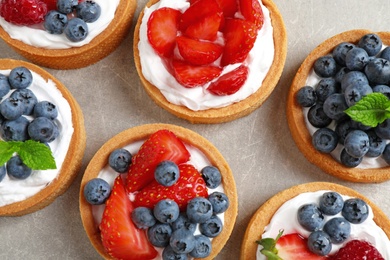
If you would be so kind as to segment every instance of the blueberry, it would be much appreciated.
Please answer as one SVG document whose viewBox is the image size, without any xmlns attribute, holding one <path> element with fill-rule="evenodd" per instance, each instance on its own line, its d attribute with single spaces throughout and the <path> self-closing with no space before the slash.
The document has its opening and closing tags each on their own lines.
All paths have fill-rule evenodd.
<svg viewBox="0 0 390 260">
<path fill-rule="evenodd" d="M 100 17 L 101 13 L 101 9 L 100 5 L 92 1 L 84 1 L 86 2 L 82 2 L 76 6 L 76 13 L 77 17 L 82 19 L 83 20 L 87 23 L 91 23 L 94 22 Z"/>
<path fill-rule="evenodd" d="M 156 224 L 156 220 L 153 214 L 152 210 L 146 207 L 137 207 L 132 211 L 131 216 L 133 223 L 140 229 L 146 229 L 155 225 Z"/>
<path fill-rule="evenodd" d="M 300 88 L 297 93 L 296 95 L 296 99 L 299 105 L 300 105 L 303 107 L 310 107 L 314 105 L 316 103 L 317 99 L 317 94 L 313 87 L 309 86 L 305 86 L 301 88 Z"/>
<path fill-rule="evenodd" d="M 345 218 L 341 217 L 335 217 L 326 222 L 324 226 L 323 231 L 327 233 L 328 234 L 330 238 L 332 243 L 339 244 L 343 242 L 347 239 L 349 238 L 351 231 L 351 226 L 350 224 Z"/>
<path fill-rule="evenodd" d="M 383 159 L 387 162 L 386 163 L 390 165 L 390 144 L 387 144 L 385 147 L 385 148 L 382 154 Z"/>
<path fill-rule="evenodd" d="M 36 104 L 33 111 L 34 117 L 45 117 L 50 119 L 53 120 L 58 117 L 58 111 L 56 106 L 52 103 L 48 101 L 41 101 Z"/>
<path fill-rule="evenodd" d="M 374 128 L 371 128 L 373 127 L 367 126 L 365 125 L 360 122 L 359 122 L 352 120 L 351 121 L 351 126 L 356 129 L 366 131 Z"/>
<path fill-rule="evenodd" d="M 28 133 L 31 138 L 31 139 L 44 143 L 48 143 L 53 141 L 58 135 L 59 134 L 57 125 L 51 120 L 45 117 L 38 117 L 31 121 L 28 127 Z"/>
<path fill-rule="evenodd" d="M 346 137 L 344 143 L 344 147 L 347 153 L 353 157 L 358 158 L 363 157 L 368 151 L 370 146 L 369 143 L 369 138 L 367 134 L 364 131 L 360 130 L 352 130 Z"/>
<path fill-rule="evenodd" d="M 174 252 L 181 254 L 187 254 L 193 250 L 195 246 L 195 239 L 193 234 L 187 230 L 185 229 L 178 229 L 172 233 L 169 243 L 169 244 L 172 248 Z"/>
<path fill-rule="evenodd" d="M 347 153 L 345 149 L 342 149 L 341 153 L 340 154 L 340 160 L 343 165 L 350 168 L 357 167 L 362 161 L 363 157 L 358 158 L 354 157 L 353 157 Z"/>
<path fill-rule="evenodd" d="M 29 120 L 22 116 L 14 120 L 5 120 L 1 126 L 1 131 L 0 131 L 2 138 L 6 141 L 25 141 L 29 139 L 28 130 Z"/>
<path fill-rule="evenodd" d="M 369 81 L 373 84 L 387 84 L 390 80 L 390 61 L 380 58 L 374 58 L 368 62 L 364 69 L 364 71 Z"/>
<path fill-rule="evenodd" d="M 318 103 L 310 108 L 307 115 L 308 119 L 308 120 L 312 126 L 319 128 L 328 126 L 332 121 L 332 119 L 328 117 L 325 113 L 323 109 L 323 105 Z"/>
<path fill-rule="evenodd" d="M 353 199 L 349 199 L 344 202 L 344 206 L 342 211 L 342 215 L 345 219 L 354 224 L 359 224 L 364 222 L 367 218 L 369 214 L 369 208 L 366 202 L 358 198 L 351 198 Z"/>
<path fill-rule="evenodd" d="M 341 81 L 341 89 L 344 94 L 345 89 L 351 84 L 359 82 L 366 83 L 368 84 L 369 83 L 367 78 L 365 74 L 363 72 L 359 71 L 349 71 L 351 72 L 347 72 L 343 77 Z"/>
<path fill-rule="evenodd" d="M 343 78 L 346 74 L 350 72 L 350 71 L 347 67 L 343 67 L 339 69 L 334 77 L 335 81 L 340 84 L 341 84 Z"/>
<path fill-rule="evenodd" d="M 111 192 L 111 188 L 109 184 L 104 180 L 100 178 L 94 178 L 87 182 L 85 186 L 83 191 L 84 197 L 88 203 L 89 203 L 93 205 L 100 205 L 105 203 Z"/>
<path fill-rule="evenodd" d="M 64 14 L 68 14 L 72 13 L 74 9 L 77 5 L 78 4 L 78 0 L 57 0 L 57 10 L 62 13 Z"/>
<path fill-rule="evenodd" d="M 390 139 L 390 119 L 386 119 L 385 121 L 377 125 L 374 129 L 374 130 L 378 137 L 380 137 L 384 139 Z"/>
<path fill-rule="evenodd" d="M 31 175 L 32 171 L 30 168 L 23 163 L 19 156 L 14 156 L 10 158 L 6 164 L 6 167 L 8 175 L 16 179 L 22 180 L 27 178 Z"/>
<path fill-rule="evenodd" d="M 67 25 L 65 26 L 64 33 L 66 35 L 67 39 L 73 42 L 78 42 L 83 40 L 87 37 L 88 33 L 88 27 L 86 23 L 82 20 L 79 18 L 74 18 L 69 20 Z"/>
<path fill-rule="evenodd" d="M 206 186 L 211 189 L 217 188 L 221 183 L 222 181 L 222 177 L 220 172 L 219 169 L 213 166 L 205 166 L 201 171 L 202 177 L 205 181 L 206 182 Z"/>
<path fill-rule="evenodd" d="M 337 92 L 338 90 L 338 84 L 334 78 L 324 78 L 320 80 L 316 86 L 315 90 L 317 98 L 319 101 L 323 102 L 331 95 Z"/>
<path fill-rule="evenodd" d="M 314 204 L 305 204 L 300 207 L 299 208 L 297 214 L 298 221 L 302 227 L 309 231 L 314 231 L 319 230 L 323 227 L 324 221 L 325 223 L 324 217 L 318 206 Z"/>
<path fill-rule="evenodd" d="M 332 56 L 328 55 L 327 56 L 323 56 L 317 59 L 314 64 L 313 68 L 315 73 L 319 76 L 324 78 L 331 77 L 335 75 L 337 71 L 337 66 L 336 62 L 333 58 Z"/>
<path fill-rule="evenodd" d="M 187 260 L 188 258 L 187 254 L 179 254 L 173 251 L 172 247 L 170 246 L 168 246 L 164 248 L 162 255 L 162 259 L 165 260 Z"/>
<path fill-rule="evenodd" d="M 171 224 L 173 231 L 174 231 L 178 229 L 184 228 L 188 230 L 193 233 L 195 232 L 197 225 L 197 224 L 190 221 L 187 216 L 185 212 L 181 212 L 179 215 L 179 217 L 173 222 Z"/>
<path fill-rule="evenodd" d="M 0 167 L 0 182 L 3 180 L 6 174 L 6 169 L 5 164 L 1 166 Z"/>
<path fill-rule="evenodd" d="M 114 170 L 119 173 L 125 173 L 128 171 L 130 164 L 131 166 L 132 155 L 128 150 L 121 148 L 119 148 L 110 153 L 109 160 L 109 166 Z"/>
<path fill-rule="evenodd" d="M 209 237 L 213 238 L 217 236 L 222 232 L 223 228 L 223 224 L 221 220 L 217 215 L 213 215 L 212 217 L 207 220 L 206 221 L 206 222 L 199 224 L 199 229 L 201 233 L 207 237 Z"/>
<path fill-rule="evenodd" d="M 382 48 L 382 41 L 378 35 L 374 34 L 366 34 L 360 39 L 357 45 L 358 45 L 358 47 L 362 48 L 366 51 L 369 56 L 374 56 L 378 54 Z"/>
<path fill-rule="evenodd" d="M 153 210 L 154 215 L 156 219 L 162 223 L 171 223 L 175 221 L 178 218 L 179 214 L 179 208 L 178 204 L 174 201 L 169 199 L 165 199 L 160 201 L 155 205 L 155 206 Z"/>
<path fill-rule="evenodd" d="M 347 52 L 356 47 L 354 44 L 346 42 L 344 42 L 339 44 L 334 48 L 334 49 L 332 53 L 333 57 L 338 64 L 344 66 L 345 66 L 345 60 Z"/>
<path fill-rule="evenodd" d="M 319 203 L 319 207 L 323 214 L 332 216 L 337 214 L 340 213 L 343 207 L 344 203 L 344 201 L 342 197 L 339 193 L 335 192 L 325 192 L 320 198 Z"/>
<path fill-rule="evenodd" d="M 9 96 L 12 98 L 16 99 L 21 100 L 23 104 L 23 108 L 24 108 L 22 113 L 25 115 L 31 115 L 33 112 L 34 108 L 38 101 L 34 93 L 29 89 L 18 89 L 20 90 L 16 90 Z"/>
<path fill-rule="evenodd" d="M 216 191 L 216 192 L 211 193 L 208 198 L 212 206 L 214 215 L 215 214 L 219 214 L 224 212 L 228 209 L 229 205 L 229 200 L 225 193 L 219 192 Z"/>
<path fill-rule="evenodd" d="M 165 247 L 169 245 L 169 242 L 173 231 L 170 225 L 165 223 L 156 223 L 155 225 L 151 227 L 147 230 L 148 238 L 152 245 L 158 247 Z"/>
<path fill-rule="evenodd" d="M 385 95 L 389 98 L 390 98 L 390 87 L 386 85 L 377 85 L 373 87 L 372 88 L 373 92 L 376 92 L 381 93 Z"/>
<path fill-rule="evenodd" d="M 166 187 L 168 187 L 174 185 L 178 180 L 180 176 L 180 172 L 178 166 L 172 161 L 167 160 L 159 163 L 156 168 L 154 173 L 154 177 L 157 182 L 162 185 Z"/>
<path fill-rule="evenodd" d="M 369 56 L 366 51 L 362 48 L 357 47 L 352 49 L 346 54 L 346 67 L 351 70 L 356 70 L 361 71 L 365 67 L 369 60 Z"/>
<path fill-rule="evenodd" d="M 20 67 L 16 67 L 10 71 L 9 77 L 8 78 L 11 88 L 16 89 L 24 89 L 30 86 L 32 82 L 33 78 L 31 71 L 25 67 L 21 66 Z"/>
<path fill-rule="evenodd" d="M 44 27 L 47 32 L 51 34 L 62 34 L 66 25 L 67 25 L 68 19 L 66 15 L 55 10 L 51 10 L 46 14 L 44 22 Z"/>
<path fill-rule="evenodd" d="M 324 256 L 329 254 L 332 248 L 332 244 L 329 235 L 327 234 L 323 231 L 313 231 L 309 236 L 307 242 L 308 247 L 310 251 L 318 255 Z"/>
<path fill-rule="evenodd" d="M 5 96 L 9 92 L 11 88 L 9 83 L 8 81 L 8 77 L 4 76 L 6 75 L 0 74 L 0 101 L 1 99 L 1 98 Z"/>
<path fill-rule="evenodd" d="M 390 47 L 388 46 L 389 47 L 385 47 L 381 52 L 379 57 L 390 61 Z"/>
<path fill-rule="evenodd" d="M 337 93 L 330 95 L 325 101 L 323 105 L 323 110 L 326 115 L 330 118 L 337 121 L 341 120 L 347 117 L 347 116 L 344 111 L 348 108 L 348 107 L 343 94 Z"/>
<path fill-rule="evenodd" d="M 346 88 L 344 93 L 345 101 L 349 107 L 354 105 L 354 104 L 360 100 L 365 96 L 371 93 L 372 93 L 372 89 L 369 84 L 363 83 L 354 83 L 352 84 L 351 84 Z"/>
<path fill-rule="evenodd" d="M 380 156 L 383 152 L 385 148 L 386 144 L 385 140 L 381 139 L 383 138 L 378 137 L 374 130 L 373 130 L 366 131 L 366 132 L 369 138 L 369 149 L 365 156 L 372 157 L 376 157 Z"/>
<path fill-rule="evenodd" d="M 201 197 L 196 197 L 189 201 L 189 202 L 187 206 L 186 212 L 189 219 L 193 222 L 198 223 L 202 223 L 208 220 L 212 216 L 213 210 L 211 202 L 205 198 Z"/>
<path fill-rule="evenodd" d="M 336 124 L 335 131 L 339 138 L 339 142 L 340 144 L 344 144 L 345 138 L 348 134 L 349 132 L 353 130 L 357 130 L 356 126 L 354 125 L 352 120 L 350 119 L 346 119 L 348 120 L 344 120 L 340 121 Z"/>
<path fill-rule="evenodd" d="M 312 139 L 312 143 L 315 149 L 321 152 L 325 153 L 329 153 L 333 151 L 337 146 L 338 142 L 338 136 L 335 131 L 332 130 L 328 128 L 320 128 L 313 134 Z"/>
<path fill-rule="evenodd" d="M 9 97 L 8 97 L 0 103 L 0 112 L 3 116 L 5 118 L 10 120 L 14 120 L 21 116 L 23 113 L 24 109 L 24 105 L 22 101 L 22 100 Z"/>
<path fill-rule="evenodd" d="M 189 253 L 189 255 L 195 258 L 204 258 L 210 255 L 212 248 L 211 242 L 209 238 L 203 235 L 196 235 L 195 238 L 195 246 L 193 250 Z"/>
</svg>

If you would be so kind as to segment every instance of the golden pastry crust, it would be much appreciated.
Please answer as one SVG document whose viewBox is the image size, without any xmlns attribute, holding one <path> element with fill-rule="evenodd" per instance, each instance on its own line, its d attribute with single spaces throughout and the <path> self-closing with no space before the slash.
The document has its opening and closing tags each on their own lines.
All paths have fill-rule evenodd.
<svg viewBox="0 0 390 260">
<path fill-rule="evenodd" d="M 377 225 L 383 229 L 389 239 L 390 237 L 390 221 L 381 209 L 374 204 L 367 198 L 353 189 L 337 184 L 325 182 L 313 182 L 294 186 L 278 193 L 268 200 L 254 213 L 247 227 L 241 248 L 241 253 L 240 260 L 253 260 L 256 256 L 258 245 L 256 241 L 260 240 L 265 228 L 270 222 L 276 211 L 287 201 L 302 193 L 309 192 L 313 192 L 321 190 L 330 190 L 335 191 L 341 194 L 362 199 L 371 207 L 374 214 L 374 220 Z"/>
<path fill-rule="evenodd" d="M 237 214 L 238 208 L 237 194 L 235 182 L 231 170 L 229 166 L 219 151 L 207 140 L 198 134 L 185 128 L 173 125 L 165 124 L 148 124 L 128 129 L 122 132 L 113 137 L 100 148 L 94 156 L 88 165 L 81 183 L 80 196 L 80 209 L 82 221 L 86 232 L 92 244 L 99 253 L 106 259 L 113 259 L 105 251 L 102 244 L 98 227 L 94 220 L 92 213 L 91 206 L 84 198 L 83 191 L 85 184 L 90 180 L 98 176 L 98 174 L 107 164 L 109 155 L 113 150 L 124 147 L 129 144 L 140 140 L 144 140 L 153 133 L 161 129 L 168 129 L 174 133 L 185 143 L 193 146 L 197 148 L 206 155 L 212 165 L 216 167 L 221 171 L 224 190 L 230 201 L 230 205 L 228 209 L 225 213 L 224 228 L 220 235 L 212 240 L 212 252 L 210 256 L 203 259 L 211 260 L 220 252 L 229 238 L 234 226 Z"/>
<path fill-rule="evenodd" d="M 283 70 L 287 53 L 287 35 L 283 19 L 277 7 L 272 0 L 263 0 L 262 2 L 270 12 L 272 25 L 274 30 L 274 35 L 275 53 L 274 60 L 270 69 L 259 90 L 244 100 L 225 107 L 198 111 L 191 110 L 186 107 L 173 104 L 167 101 L 158 88 L 145 79 L 142 73 L 142 69 L 139 55 L 138 44 L 140 40 L 139 31 L 144 11 L 142 11 L 138 19 L 135 29 L 133 45 L 134 57 L 136 67 L 142 83 L 146 91 L 156 104 L 178 117 L 185 119 L 192 123 L 202 123 L 206 124 L 221 123 L 231 121 L 249 114 L 262 105 L 272 92 L 278 82 Z M 150 0 L 146 6 L 149 7 L 158 2 L 158 0 Z"/>
<path fill-rule="evenodd" d="M 306 79 L 312 68 L 316 59 L 322 56 L 329 54 L 339 43 L 346 42 L 357 43 L 360 38 L 364 35 L 373 32 L 366 30 L 351 30 L 336 35 L 322 43 L 312 51 L 304 61 L 298 70 L 289 91 L 286 108 L 287 119 L 291 134 L 296 144 L 307 159 L 327 173 L 342 179 L 354 182 L 363 182 L 367 183 L 378 182 L 382 182 L 390 179 L 390 171 L 388 167 L 373 169 L 369 169 L 349 168 L 344 166 L 333 158 L 331 155 L 321 153 L 314 148 L 312 144 L 312 138 L 306 126 L 305 119 L 302 108 L 297 102 L 295 96 L 298 90 L 302 87 L 306 85 Z M 381 38 L 384 44 L 390 45 L 390 33 L 386 32 L 379 32 L 378 34 Z"/>
<path fill-rule="evenodd" d="M 60 91 L 69 104 L 72 112 L 72 121 L 74 130 L 68 151 L 59 174 L 49 185 L 33 196 L 22 201 L 0 207 L 0 216 L 19 216 L 34 212 L 47 206 L 66 191 L 75 179 L 80 169 L 86 144 L 86 137 L 83 114 L 79 105 L 67 88 L 58 80 L 46 71 L 39 67 L 30 63 L 22 61 L 7 59 L 2 59 L 0 62 L 0 69 L 11 69 L 18 66 L 24 66 L 38 74 L 46 80 L 52 80 Z"/>
<path fill-rule="evenodd" d="M 100 34 L 93 39 L 90 43 L 83 46 L 66 49 L 48 49 L 40 48 L 29 45 L 17 40 L 12 39 L 4 29 L 0 26 L 0 37 L 11 47 L 17 52 L 26 58 L 38 65 L 55 69 L 73 69 L 85 67 L 97 62 L 107 56 L 117 48 L 127 35 L 130 29 L 132 23 L 132 19 L 136 8 L 137 2 L 136 0 L 121 0 L 118 7 L 114 18 L 107 28 Z"/>
</svg>

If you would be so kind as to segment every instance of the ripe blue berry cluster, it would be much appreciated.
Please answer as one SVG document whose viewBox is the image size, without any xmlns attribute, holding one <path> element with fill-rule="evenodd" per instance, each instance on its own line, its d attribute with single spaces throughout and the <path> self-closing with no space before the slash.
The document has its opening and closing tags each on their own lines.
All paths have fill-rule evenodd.
<svg viewBox="0 0 390 260">
<path fill-rule="evenodd" d="M 314 71 L 321 79 L 316 86 L 304 86 L 296 93 L 296 100 L 303 107 L 309 107 L 307 117 L 310 124 L 319 129 L 313 135 L 312 140 L 313 146 L 318 150 L 324 153 L 331 153 L 339 143 L 343 147 L 339 159 L 344 166 L 351 167 L 357 167 L 362 161 L 364 156 L 371 157 L 382 156 L 389 165 L 390 163 L 390 145 L 386 145 L 386 139 L 390 139 L 390 119 L 373 128 L 368 127 L 351 119 L 344 111 L 368 94 L 375 92 L 381 92 L 390 98 L 390 47 L 384 47 L 379 36 L 375 34 L 366 34 L 356 44 L 344 42 L 336 46 L 331 54 L 318 58 L 315 62 L 313 67 Z"/>
<path fill-rule="evenodd" d="M 325 192 L 320 198 L 318 203 L 303 204 L 298 210 L 297 217 L 298 221 L 303 228 L 311 232 L 308 238 L 308 247 L 313 253 L 324 256 L 330 253 L 332 249 L 332 244 L 340 244 L 346 241 L 350 237 L 351 231 L 351 224 L 361 224 L 366 220 L 369 214 L 369 207 L 363 200 L 356 198 L 347 199 L 345 202 L 340 194 L 330 191 L 332 192 Z"/>
<path fill-rule="evenodd" d="M 88 33 L 88 27 L 87 23 L 91 23 L 96 21 L 100 16 L 101 12 L 101 8 L 98 4 L 93 1 L 84 1 L 78 4 L 78 0 L 57 0 L 57 10 L 52 10 L 47 13 L 45 17 L 44 24 L 45 30 L 51 34 L 60 34 L 64 33 L 69 40 L 73 42 L 78 42 L 83 40 L 87 37 Z"/>
<path fill-rule="evenodd" d="M 21 141 L 32 140 L 47 144 L 55 140 L 59 134 L 59 129 L 55 121 L 58 114 L 56 106 L 50 102 L 43 100 L 38 100 L 34 93 L 28 87 L 33 83 L 33 76 L 30 70 L 22 66 L 11 70 L 8 76 L 0 74 L 0 136 L 2 140 L 9 141 Z M 22 161 L 17 154 L 4 165 L 0 167 L 0 182 L 5 176 L 6 171 L 10 177 L 18 179 L 26 179 L 33 172 Z"/>
</svg>

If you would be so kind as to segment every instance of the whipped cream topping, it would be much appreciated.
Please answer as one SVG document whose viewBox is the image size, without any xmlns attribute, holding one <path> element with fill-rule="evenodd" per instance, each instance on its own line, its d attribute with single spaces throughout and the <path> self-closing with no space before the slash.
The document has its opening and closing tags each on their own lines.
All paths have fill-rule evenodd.
<svg viewBox="0 0 390 260">
<path fill-rule="evenodd" d="M 265 229 L 262 238 L 276 238 L 280 230 L 284 230 L 284 234 L 298 233 L 307 238 L 310 234 L 310 232 L 304 229 L 299 223 L 297 219 L 297 214 L 298 208 L 302 205 L 310 203 L 318 203 L 319 200 L 323 193 L 328 191 L 322 190 L 320 191 L 303 193 L 286 202 L 278 209 Z M 331 254 L 336 252 L 344 245 L 348 242 L 355 239 L 363 240 L 367 241 L 376 247 L 376 249 L 380 252 L 384 259 L 390 259 L 390 243 L 389 239 L 383 230 L 377 225 L 373 219 L 374 216 L 371 207 L 370 209 L 369 216 L 362 224 L 351 224 L 351 235 L 344 243 L 337 245 L 332 243 L 332 249 Z M 259 244 L 256 257 L 257 260 L 263 260 L 267 259 L 260 251 L 262 248 Z M 339 217 L 342 215 L 340 214 L 333 216 L 325 216 L 325 221 L 335 217 Z M 344 200 L 351 198 L 352 197 L 346 196 L 341 194 Z"/>
<path fill-rule="evenodd" d="M 0 183 L 0 206 L 6 205 L 24 200 L 34 195 L 43 189 L 58 176 L 67 153 L 74 130 L 72 120 L 72 114 L 70 106 L 66 99 L 62 95 L 52 80 L 47 81 L 38 74 L 33 71 L 31 71 L 33 75 L 33 82 L 28 88 L 33 92 L 39 101 L 48 101 L 56 105 L 58 112 L 58 117 L 54 120 L 59 129 L 59 136 L 52 142 L 49 145 L 56 162 L 57 169 L 51 170 L 34 170 L 30 176 L 24 180 L 18 180 L 11 178 L 6 174 L 4 178 Z M 1 73 L 7 76 L 9 75 L 10 70 L 2 70 Z M 3 98 L 7 98 L 12 92 L 12 91 Z"/>
<path fill-rule="evenodd" d="M 180 85 L 173 76 L 169 73 L 161 59 L 153 49 L 147 38 L 147 22 L 152 12 L 158 8 L 167 7 L 173 8 L 184 12 L 189 6 L 188 0 L 162 0 L 149 8 L 145 8 L 144 14 L 140 28 L 140 41 L 138 46 L 142 69 L 143 76 L 151 83 L 158 88 L 167 100 L 172 104 L 184 106 L 194 111 L 205 110 L 212 108 L 224 107 L 242 100 L 248 97 L 259 89 L 271 66 L 274 58 L 274 52 L 273 29 L 269 10 L 260 2 L 264 15 L 264 24 L 259 32 L 255 43 L 247 58 L 243 63 L 249 67 L 249 74 L 245 83 L 240 90 L 231 95 L 223 96 L 217 96 L 210 93 L 206 90 L 210 83 L 198 87 L 190 88 L 186 88 Z M 224 67 L 221 76 L 239 67 L 242 63 L 238 63 Z M 220 34 L 216 41 L 223 44 L 223 38 Z"/>
<path fill-rule="evenodd" d="M 26 44 L 40 48 L 51 49 L 66 49 L 74 47 L 79 47 L 89 43 L 98 35 L 105 30 L 113 19 L 120 0 L 95 0 L 93 1 L 100 5 L 102 12 L 98 20 L 92 23 L 87 23 L 88 27 L 88 35 L 83 41 L 77 42 L 72 42 L 66 38 L 65 34 L 56 35 L 48 33 L 44 29 L 26 26 L 15 25 L 7 22 L 0 15 L 0 25 L 9 35 L 13 39 L 21 41 Z"/>
</svg>

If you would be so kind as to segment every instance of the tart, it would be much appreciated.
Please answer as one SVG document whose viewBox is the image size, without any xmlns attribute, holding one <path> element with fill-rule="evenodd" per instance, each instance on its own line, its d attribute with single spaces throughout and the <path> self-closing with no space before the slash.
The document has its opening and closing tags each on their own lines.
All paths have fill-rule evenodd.
<svg viewBox="0 0 390 260">
<path fill-rule="evenodd" d="M 20 201 L 6 203 L 0 207 L 0 216 L 18 216 L 34 212 L 43 208 L 48 205 L 67 190 L 77 175 L 81 165 L 86 143 L 86 137 L 83 114 L 79 105 L 67 88 L 59 81 L 50 74 L 41 68 L 28 62 L 8 59 L 0 60 L 0 70 L 5 71 L 21 66 L 25 67 L 33 73 L 33 79 L 36 74 L 41 77 L 40 85 L 45 92 L 40 95 L 36 94 L 39 103 L 41 95 L 44 100 L 49 96 L 56 97 L 56 100 L 50 101 L 58 108 L 59 116 L 55 119 L 60 130 L 60 134 L 53 143 L 58 142 L 51 149 L 56 160 L 57 168 L 55 171 L 54 179 L 46 183 L 41 183 L 41 189 Z M 59 165 L 56 153 L 62 153 L 57 150 L 63 150 L 67 152 L 60 156 L 63 161 Z M 62 105 L 55 101 L 67 104 L 64 107 L 69 107 L 70 111 L 61 111 Z M 25 180 L 30 180 L 34 174 L 45 174 L 45 169 L 36 173 L 32 172 L 31 176 Z M 4 186 L 9 184 L 0 181 L 1 190 L 3 190 Z M 52 84 L 56 89 L 50 88 L 44 84 Z M 23 185 L 18 185 L 18 189 L 22 189 Z M 69 116 L 64 114 L 70 113 Z M 49 90 L 45 90 L 46 86 Z M 67 145 L 60 146 L 65 143 Z M 61 131 L 68 131 L 66 133 Z"/>
<path fill-rule="evenodd" d="M 136 6 L 136 1 L 130 1 L 120 0 L 113 19 L 109 24 L 105 30 L 95 37 L 87 44 L 80 47 L 73 47 L 65 49 L 56 49 L 40 47 L 36 47 L 18 40 L 11 38 L 7 32 L 0 26 L 0 37 L 13 49 L 24 57 L 38 65 L 55 69 L 73 69 L 85 67 L 97 62 L 112 53 L 126 37 L 130 29 Z"/>
<path fill-rule="evenodd" d="M 284 23 L 281 15 L 275 4 L 270 0 L 266 0 L 262 1 L 263 6 L 270 11 L 270 18 L 269 27 L 272 23 L 273 32 L 272 36 L 274 48 L 274 56 L 270 63 L 268 72 L 264 73 L 264 78 L 262 82 L 256 82 L 249 87 L 256 89 L 247 97 L 215 107 L 213 106 L 200 108 L 189 108 L 188 103 L 199 104 L 199 102 L 193 100 L 189 101 L 170 102 L 169 99 L 179 99 L 182 97 L 171 97 L 168 99 L 160 89 L 160 87 L 155 85 L 148 80 L 143 73 L 142 60 L 139 47 L 144 43 L 139 40 L 143 38 L 140 35 L 140 28 L 142 28 L 142 22 L 146 8 L 149 8 L 159 1 L 153 0 L 148 2 L 145 9 L 141 12 L 135 28 L 134 41 L 133 49 L 136 67 L 142 83 L 145 89 L 148 94 L 156 104 L 178 117 L 182 118 L 192 123 L 203 123 L 207 124 L 227 122 L 248 115 L 260 106 L 269 96 L 275 87 L 281 75 L 284 66 L 287 50 L 287 38 Z M 168 79 L 169 84 L 176 80 L 174 79 Z M 196 93 L 188 96 L 197 96 L 202 94 Z M 214 96 L 207 100 L 213 102 Z M 148 68 L 148 70 L 153 70 L 153 68 Z M 215 98 L 221 98 L 216 95 Z M 204 89 L 203 92 L 208 92 Z"/>
<path fill-rule="evenodd" d="M 377 226 L 379 226 L 384 232 L 386 237 L 390 239 L 390 222 L 387 216 L 374 204 L 364 196 L 356 191 L 347 187 L 338 184 L 323 182 L 315 182 L 295 186 L 280 192 L 265 202 L 254 214 L 249 222 L 248 226 L 245 233 L 241 249 L 241 260 L 252 259 L 256 258 L 257 251 L 259 245 L 255 242 L 261 239 L 263 234 L 277 210 L 287 201 L 303 193 L 322 191 L 334 191 L 342 195 L 354 198 L 359 198 L 366 202 L 371 207 L 373 215 L 373 219 Z"/>
<path fill-rule="evenodd" d="M 353 168 L 342 165 L 339 161 L 335 159 L 329 154 L 322 153 L 315 149 L 312 143 L 312 138 L 307 126 L 305 114 L 302 107 L 297 101 L 296 96 L 299 89 L 307 85 L 307 78 L 313 70 L 313 66 L 316 60 L 322 56 L 325 56 L 331 53 L 338 44 L 345 42 L 356 44 L 364 35 L 374 33 L 367 30 L 359 29 L 344 32 L 336 35 L 328 39 L 315 48 L 302 63 L 295 76 L 289 91 L 287 100 L 286 109 L 287 118 L 292 137 L 299 149 L 310 162 L 329 174 L 348 181 L 368 183 L 378 182 L 382 182 L 390 179 L 390 174 L 388 166 L 380 168 L 361 168 L 357 167 Z M 375 33 L 381 38 L 384 45 L 390 44 L 390 34 L 386 32 Z"/>
<path fill-rule="evenodd" d="M 82 221 L 86 232 L 92 244 L 101 256 L 107 259 L 114 259 L 106 251 L 103 245 L 99 228 L 99 223 L 96 223 L 96 218 L 93 213 L 92 205 L 88 203 L 84 196 L 84 188 L 89 181 L 97 177 L 103 168 L 107 167 L 110 154 L 115 150 L 137 142 L 143 142 L 150 136 L 160 130 L 167 130 L 175 134 L 185 145 L 189 145 L 194 147 L 204 154 L 213 166 L 217 167 L 220 171 L 222 176 L 222 185 L 225 193 L 229 199 L 230 203 L 229 207 L 224 213 L 223 231 L 212 240 L 212 252 L 208 257 L 202 259 L 213 259 L 222 249 L 231 234 L 236 219 L 237 211 L 237 195 L 235 183 L 231 170 L 223 157 L 217 149 L 208 141 L 200 135 L 185 128 L 173 125 L 165 124 L 148 124 L 128 129 L 118 134 L 112 138 L 101 147 L 94 156 L 88 165 L 81 183 L 80 198 L 80 209 Z"/>
</svg>

